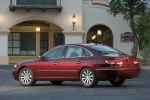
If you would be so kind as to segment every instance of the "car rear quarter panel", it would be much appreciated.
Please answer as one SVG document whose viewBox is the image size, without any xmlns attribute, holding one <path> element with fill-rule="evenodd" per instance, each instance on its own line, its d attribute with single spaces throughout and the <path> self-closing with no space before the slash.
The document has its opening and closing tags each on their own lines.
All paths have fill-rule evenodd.
<svg viewBox="0 0 150 100">
<path fill-rule="evenodd" d="M 108 69 L 109 66 L 106 64 L 105 63 L 105 59 L 103 58 L 94 58 L 96 59 L 92 59 L 92 68 L 94 71 L 96 75 L 96 78 L 99 80 L 105 80 L 109 79 L 114 78 L 114 73 Z M 100 70 L 102 69 L 107 69 L 109 70 Z"/>
</svg>

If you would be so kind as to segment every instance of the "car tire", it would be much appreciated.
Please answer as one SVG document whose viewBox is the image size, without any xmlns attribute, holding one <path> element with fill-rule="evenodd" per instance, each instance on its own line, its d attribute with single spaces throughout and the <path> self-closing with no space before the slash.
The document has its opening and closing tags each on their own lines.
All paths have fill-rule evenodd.
<svg viewBox="0 0 150 100">
<path fill-rule="evenodd" d="M 109 80 L 110 83 L 115 86 L 120 86 L 125 83 L 125 79 L 120 79 L 116 78 L 116 79 Z"/>
<path fill-rule="evenodd" d="M 98 82 L 95 74 L 93 70 L 89 68 L 85 68 L 81 71 L 80 76 L 80 80 L 83 86 L 88 87 L 92 87 L 96 85 L 97 85 Z"/>
<path fill-rule="evenodd" d="M 56 85 L 60 85 L 63 81 L 49 81 L 53 84 Z"/>
<path fill-rule="evenodd" d="M 32 72 L 29 68 L 24 68 L 20 70 L 19 74 L 18 78 L 19 76 L 19 82 L 24 86 L 30 86 L 34 85 L 36 81 L 34 80 L 34 76 Z"/>
</svg>

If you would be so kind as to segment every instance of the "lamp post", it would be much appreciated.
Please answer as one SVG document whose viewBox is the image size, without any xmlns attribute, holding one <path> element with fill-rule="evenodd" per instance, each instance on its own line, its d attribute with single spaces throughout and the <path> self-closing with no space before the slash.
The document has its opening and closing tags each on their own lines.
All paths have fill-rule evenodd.
<svg viewBox="0 0 150 100">
<path fill-rule="evenodd" d="M 73 14 L 72 21 L 73 26 L 73 30 L 74 32 L 74 28 L 77 20 L 74 12 Z"/>
</svg>

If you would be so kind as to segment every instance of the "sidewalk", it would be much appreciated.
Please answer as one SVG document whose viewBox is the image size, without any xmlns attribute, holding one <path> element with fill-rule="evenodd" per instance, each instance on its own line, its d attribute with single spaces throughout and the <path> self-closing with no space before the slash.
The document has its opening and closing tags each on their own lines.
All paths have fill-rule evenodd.
<svg viewBox="0 0 150 100">
<path fill-rule="evenodd" d="M 141 69 L 150 70 L 150 66 L 141 66 L 140 65 Z"/>
</svg>

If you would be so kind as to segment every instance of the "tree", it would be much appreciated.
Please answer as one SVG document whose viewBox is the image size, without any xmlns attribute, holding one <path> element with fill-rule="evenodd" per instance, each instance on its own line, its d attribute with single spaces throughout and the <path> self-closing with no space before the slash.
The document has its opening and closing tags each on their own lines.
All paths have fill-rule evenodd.
<svg viewBox="0 0 150 100">
<path fill-rule="evenodd" d="M 150 28 L 148 28 L 147 31 L 142 39 L 142 40 L 139 45 L 140 54 L 140 58 L 141 57 L 144 59 L 150 59 L 150 51 L 149 53 L 150 49 L 150 33 L 149 35 L 150 31 Z M 149 26 L 147 27 L 150 27 L 150 23 L 148 24 Z M 149 20 L 150 20 L 150 19 L 149 18 Z"/>
<path fill-rule="evenodd" d="M 125 20 L 127 21 L 129 26 L 131 29 L 132 33 L 134 37 L 132 52 L 132 55 L 136 57 L 137 57 L 137 53 L 139 46 L 140 43 L 142 39 L 143 39 L 148 28 L 149 21 L 150 11 L 148 8 L 149 6 L 150 0 L 111 0 L 109 3 L 109 5 L 110 9 L 108 11 L 115 16 L 118 14 L 122 14 L 124 19 Z"/>
<path fill-rule="evenodd" d="M 141 51 L 146 48 L 149 48 L 150 50 L 150 24 L 149 22 L 147 30 L 142 38 L 140 43 L 139 44 L 139 50 Z M 141 20 L 141 24 L 143 21 Z M 145 19 L 143 18 L 142 18 L 141 19 Z M 150 17 L 149 20 L 150 22 Z M 138 26 L 140 27 L 140 25 Z M 139 29 L 140 29 L 141 28 L 139 28 Z"/>
</svg>

